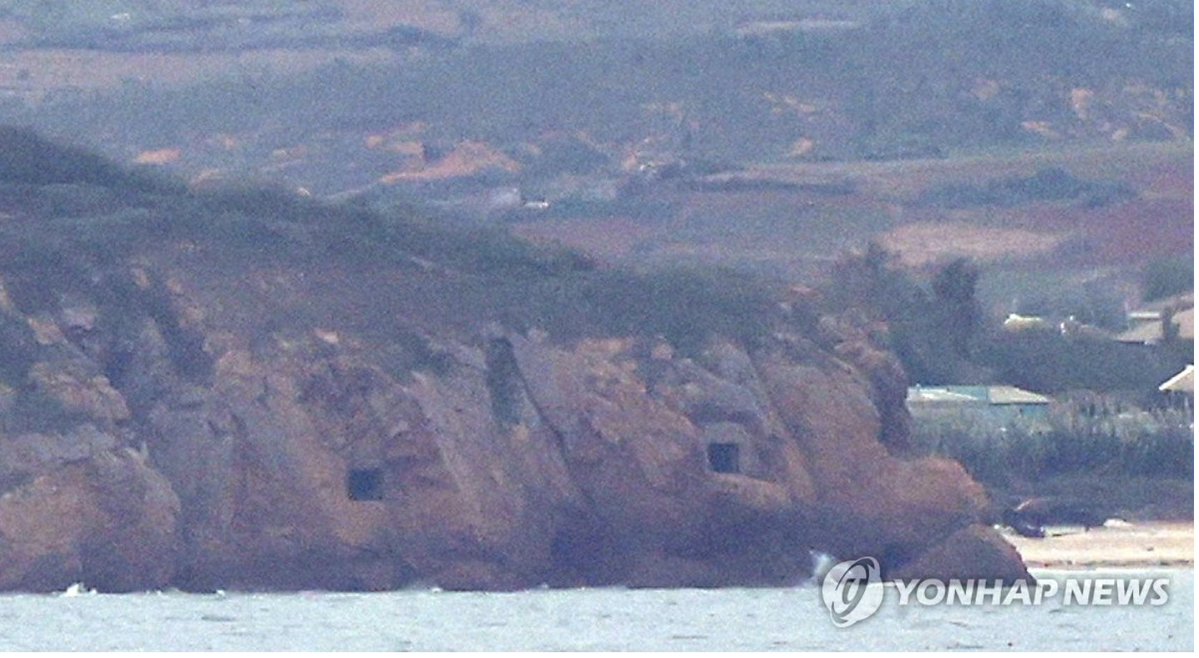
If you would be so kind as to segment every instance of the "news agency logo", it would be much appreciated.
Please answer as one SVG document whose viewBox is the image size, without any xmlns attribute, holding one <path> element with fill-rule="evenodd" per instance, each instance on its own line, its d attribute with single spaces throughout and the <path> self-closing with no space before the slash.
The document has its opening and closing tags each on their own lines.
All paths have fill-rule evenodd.
<svg viewBox="0 0 1199 658">
<path fill-rule="evenodd" d="M 840 628 L 849 627 L 872 616 L 882 605 L 885 592 L 880 576 L 881 570 L 878 561 L 872 557 L 864 557 L 856 560 L 841 562 L 833 566 L 824 576 L 821 589 L 822 599 L 829 611 L 834 625 Z"/>
<path fill-rule="evenodd" d="M 846 628 L 874 616 L 889 596 L 900 606 L 934 606 L 938 605 L 983 606 L 1041 605 L 1110 607 L 1115 606 L 1142 606 L 1159 607 L 1168 603 L 1170 579 L 1165 577 L 1145 578 L 1107 576 L 1096 574 L 1079 574 L 1059 580 L 1044 578 L 1032 583 L 1025 581 L 1005 582 L 995 579 L 956 579 L 948 580 L 928 579 L 901 581 L 886 584 L 882 583 L 880 564 L 871 556 L 834 564 L 821 580 L 821 598 L 838 628 Z"/>
</svg>

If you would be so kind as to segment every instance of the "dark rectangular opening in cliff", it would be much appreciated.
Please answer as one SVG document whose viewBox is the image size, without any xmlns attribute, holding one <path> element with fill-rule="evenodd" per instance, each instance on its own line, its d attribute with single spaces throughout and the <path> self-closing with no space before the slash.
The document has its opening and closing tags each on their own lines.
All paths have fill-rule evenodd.
<svg viewBox="0 0 1199 658">
<path fill-rule="evenodd" d="M 710 443 L 707 447 L 707 454 L 709 466 L 713 472 L 722 473 L 740 473 L 740 462 L 739 445 L 732 443 Z"/>
<path fill-rule="evenodd" d="M 347 476 L 347 494 L 352 501 L 383 501 L 383 474 L 381 469 L 375 468 L 366 469 L 351 469 Z"/>
</svg>

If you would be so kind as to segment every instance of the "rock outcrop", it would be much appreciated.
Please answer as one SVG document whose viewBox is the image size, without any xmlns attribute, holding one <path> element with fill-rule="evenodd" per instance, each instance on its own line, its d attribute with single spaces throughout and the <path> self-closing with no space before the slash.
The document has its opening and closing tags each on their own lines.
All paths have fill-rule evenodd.
<svg viewBox="0 0 1199 658">
<path fill-rule="evenodd" d="M 33 310 L 0 297 L 0 355 L 7 365 L 0 379 L 0 589 L 51 590 L 76 582 L 114 591 L 167 587 L 387 589 L 420 582 L 450 588 L 508 589 L 548 585 L 706 586 L 792 583 L 809 576 L 811 549 L 842 556 L 876 555 L 890 574 L 1026 577 L 1018 556 L 984 525 L 986 496 L 956 462 L 907 458 L 902 368 L 866 334 L 826 323 L 815 339 L 784 331 L 751 348 L 715 339 L 699 356 L 684 358 L 662 340 L 615 338 L 556 343 L 534 330 L 519 333 L 496 326 L 469 337 L 422 345 L 423 362 L 399 371 L 380 362 L 381 343 L 344 330 L 322 329 L 304 333 L 251 330 L 221 317 L 217 303 L 166 275 L 126 266 L 99 287 L 123 290 L 122 303 L 81 295 Z"/>
</svg>

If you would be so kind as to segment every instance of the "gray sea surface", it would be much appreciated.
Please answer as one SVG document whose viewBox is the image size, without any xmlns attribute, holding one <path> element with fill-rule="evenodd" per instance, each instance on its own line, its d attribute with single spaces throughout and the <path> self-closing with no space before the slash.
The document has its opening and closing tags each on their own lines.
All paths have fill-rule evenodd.
<svg viewBox="0 0 1199 658">
<path fill-rule="evenodd" d="M 1194 640 L 1194 574 L 1191 568 L 1132 572 L 1037 572 L 1038 578 L 1071 576 L 1169 577 L 1169 602 L 1159 607 L 1083 607 L 1049 599 L 1038 606 L 899 606 L 893 589 L 876 615 L 847 629 L 835 628 L 814 583 L 791 588 L 635 590 L 619 589 L 534 590 L 511 593 L 466 593 L 414 590 L 384 593 L 196 593 L 164 592 L 113 595 L 78 592 L 45 595 L 13 594 L 0 596 L 0 650 L 752 650 L 1193 650 Z"/>
</svg>

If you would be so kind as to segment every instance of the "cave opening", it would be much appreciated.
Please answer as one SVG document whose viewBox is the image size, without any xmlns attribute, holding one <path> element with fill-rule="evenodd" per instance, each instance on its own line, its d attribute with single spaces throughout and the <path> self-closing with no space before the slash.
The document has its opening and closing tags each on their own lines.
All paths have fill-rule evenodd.
<svg viewBox="0 0 1199 658">
<path fill-rule="evenodd" d="M 740 454 L 739 445 L 734 443 L 710 443 L 707 447 L 707 456 L 710 469 L 717 473 L 740 473 Z"/>
<path fill-rule="evenodd" d="M 383 476 L 382 469 L 376 468 L 365 468 L 363 469 L 351 469 L 347 476 L 347 495 L 351 501 L 383 501 Z"/>
</svg>

